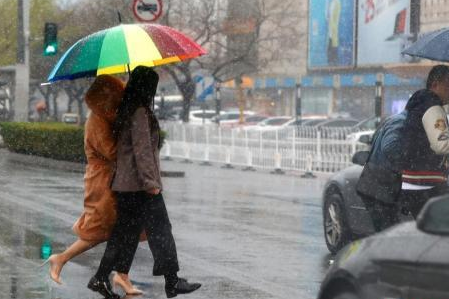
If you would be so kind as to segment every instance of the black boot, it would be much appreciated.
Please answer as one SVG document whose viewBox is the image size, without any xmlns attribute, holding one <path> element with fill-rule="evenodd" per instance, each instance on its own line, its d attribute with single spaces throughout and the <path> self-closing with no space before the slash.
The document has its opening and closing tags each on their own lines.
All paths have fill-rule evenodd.
<svg viewBox="0 0 449 299">
<path fill-rule="evenodd" d="M 167 298 L 171 298 L 175 297 L 179 294 L 185 294 L 190 293 L 200 288 L 202 284 L 198 283 L 189 283 L 186 279 L 182 278 L 177 278 L 177 276 L 175 281 L 171 280 L 166 280 L 166 282 L 165 289 Z"/>
<path fill-rule="evenodd" d="M 99 293 L 107 299 L 120 299 L 119 295 L 113 292 L 111 285 L 108 279 L 104 280 L 100 280 L 95 276 L 90 279 L 90 280 L 87 287 L 91 290 Z"/>
</svg>

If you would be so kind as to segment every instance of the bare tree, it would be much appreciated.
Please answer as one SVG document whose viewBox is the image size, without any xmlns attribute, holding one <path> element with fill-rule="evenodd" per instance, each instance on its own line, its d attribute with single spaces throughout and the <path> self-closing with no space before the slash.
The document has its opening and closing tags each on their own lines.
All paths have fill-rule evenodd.
<svg viewBox="0 0 449 299">
<path fill-rule="evenodd" d="M 69 98 L 68 107 L 68 113 L 72 112 L 72 107 L 75 102 L 77 104 L 78 114 L 80 115 L 80 119 L 81 123 L 84 123 L 86 118 L 83 103 L 84 98 L 83 97 L 89 86 L 88 80 L 75 80 L 70 82 L 64 82 L 62 86 Z"/>
<path fill-rule="evenodd" d="M 189 1 L 176 0 L 168 0 L 164 17 L 162 23 L 179 29 L 191 37 L 198 43 L 207 49 L 208 53 L 205 57 L 172 66 L 168 66 L 164 69 L 171 75 L 183 97 L 183 110 L 182 117 L 183 121 L 188 121 L 189 110 L 191 101 L 195 93 L 195 83 L 192 73 L 199 69 L 205 69 L 219 82 L 236 78 L 261 71 L 265 68 L 279 64 L 283 61 L 290 62 L 298 56 L 295 47 L 299 53 L 299 41 L 304 32 L 298 28 L 298 19 L 306 16 L 301 14 L 300 9 L 293 9 L 297 2 L 293 0 L 280 1 L 266 0 L 240 1 L 200 0 Z"/>
<path fill-rule="evenodd" d="M 301 32 L 298 27 L 298 19 L 302 15 L 291 8 L 296 5 L 295 0 L 276 1 L 272 0 L 254 0 L 248 1 L 224 0 L 164 0 L 164 14 L 160 23 L 176 28 L 190 37 L 208 51 L 208 55 L 201 58 L 166 66 L 161 69 L 171 76 L 183 97 L 183 108 L 182 117 L 183 121 L 188 121 L 190 106 L 195 94 L 195 87 L 194 74 L 197 70 L 204 69 L 219 82 L 258 72 L 271 65 L 279 65 L 282 60 L 291 62 L 291 56 L 295 54 L 291 49 L 297 47 Z M 78 39 L 95 31 L 114 26 L 118 24 L 117 10 L 121 13 L 122 22 L 129 23 L 134 21 L 130 6 L 130 1 L 122 0 L 110 0 L 106 3 L 102 1 L 92 1 L 84 0 L 81 5 L 75 5 L 67 9 L 66 13 L 71 16 L 67 20 L 67 24 L 60 24 L 65 36 L 70 36 L 70 43 L 67 39 L 64 48 Z"/>
</svg>

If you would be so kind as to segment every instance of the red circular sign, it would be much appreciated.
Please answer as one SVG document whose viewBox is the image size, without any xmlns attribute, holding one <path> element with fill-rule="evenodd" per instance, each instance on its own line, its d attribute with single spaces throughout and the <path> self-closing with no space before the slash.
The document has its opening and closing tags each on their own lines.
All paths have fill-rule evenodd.
<svg viewBox="0 0 449 299">
<path fill-rule="evenodd" d="M 162 14 L 162 0 L 134 0 L 133 5 L 133 12 L 135 16 L 139 21 L 144 22 L 152 22 L 157 20 Z"/>
</svg>

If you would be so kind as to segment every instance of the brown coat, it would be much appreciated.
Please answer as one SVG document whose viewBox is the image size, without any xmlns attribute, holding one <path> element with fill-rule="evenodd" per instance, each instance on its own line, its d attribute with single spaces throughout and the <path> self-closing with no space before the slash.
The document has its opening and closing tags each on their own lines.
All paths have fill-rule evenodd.
<svg viewBox="0 0 449 299">
<path fill-rule="evenodd" d="M 159 130 L 150 126 L 147 113 L 144 107 L 139 107 L 132 116 L 129 127 L 124 127 L 118 139 L 117 160 L 117 168 L 115 177 L 112 186 L 112 190 L 124 192 L 149 191 L 154 188 L 162 189 L 162 183 L 160 173 L 159 148 L 158 149 L 159 139 Z"/>
<path fill-rule="evenodd" d="M 88 106 L 92 111 L 85 125 L 85 153 L 88 161 L 84 178 L 85 189 L 84 204 L 84 211 L 73 227 L 74 232 L 78 235 L 80 239 L 91 241 L 104 241 L 108 239 L 116 219 L 116 202 L 115 197 L 110 187 L 113 170 L 116 159 L 116 143 L 112 135 L 112 124 L 115 119 L 117 107 L 121 100 L 124 89 L 123 83 L 119 80 L 111 76 L 98 76 L 86 95 L 86 102 Z"/>
</svg>

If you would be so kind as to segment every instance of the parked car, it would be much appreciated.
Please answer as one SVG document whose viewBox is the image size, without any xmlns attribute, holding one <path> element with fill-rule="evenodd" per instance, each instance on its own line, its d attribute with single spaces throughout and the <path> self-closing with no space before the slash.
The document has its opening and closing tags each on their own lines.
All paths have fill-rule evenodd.
<svg viewBox="0 0 449 299">
<path fill-rule="evenodd" d="M 191 110 L 189 114 L 189 123 L 192 124 L 200 125 L 204 124 L 208 124 L 212 123 L 211 119 L 216 115 L 216 111 L 214 110 Z"/>
<path fill-rule="evenodd" d="M 370 144 L 372 140 L 371 140 L 373 135 L 375 131 L 373 130 L 367 130 L 365 131 L 361 131 L 352 133 L 347 135 L 346 138 L 349 141 L 355 141 L 356 145 L 356 148 L 359 149 L 368 150 L 368 144 Z"/>
<path fill-rule="evenodd" d="M 355 119 L 342 119 L 339 118 L 335 119 L 330 119 L 326 121 L 316 124 L 315 126 L 320 128 L 323 127 L 352 127 L 359 123 L 359 121 Z"/>
<path fill-rule="evenodd" d="M 350 244 L 340 251 L 321 285 L 318 299 L 379 299 L 384 298 L 419 299 L 449 299 L 449 195 L 444 195 L 430 200 L 424 207 L 418 217 L 417 221 L 410 221 L 399 224 L 380 233 Z"/>
<path fill-rule="evenodd" d="M 320 124 L 320 123 L 324 123 L 324 122 L 328 121 L 328 118 L 324 118 L 320 119 L 316 119 L 304 120 L 302 123 L 303 126 L 313 127 Z"/>
<path fill-rule="evenodd" d="M 64 113 L 62 116 L 62 122 L 69 124 L 80 124 L 80 115 L 76 113 Z"/>
<path fill-rule="evenodd" d="M 276 117 L 270 117 L 252 126 L 245 127 L 244 129 L 246 130 L 267 131 L 273 131 L 278 129 L 291 120 L 291 116 L 278 116 Z"/>
<path fill-rule="evenodd" d="M 240 127 L 253 126 L 262 121 L 268 118 L 268 116 L 258 115 L 248 115 L 250 116 L 245 116 L 244 123 L 240 124 L 239 123 L 233 124 L 233 127 Z"/>
<path fill-rule="evenodd" d="M 362 200 L 356 191 L 356 185 L 363 169 L 363 166 L 367 158 L 367 152 L 360 151 L 355 154 L 352 161 L 355 164 L 332 175 L 326 183 L 323 192 L 322 201 L 323 224 L 325 241 L 328 248 L 331 253 L 336 253 L 343 247 L 352 240 L 364 237 L 374 233 L 374 229 L 369 215 Z M 365 137 L 360 136 L 358 142 L 369 143 L 371 140 L 370 136 L 364 135 Z M 401 215 L 402 220 L 412 219 L 410 217 Z"/>
<path fill-rule="evenodd" d="M 310 123 L 311 124 L 318 124 L 327 120 L 328 120 L 328 118 L 324 116 L 304 116 L 299 119 L 293 118 L 287 122 L 282 125 L 283 127 L 296 126 L 306 126 Z"/>
<path fill-rule="evenodd" d="M 375 130 L 378 122 L 378 118 L 376 117 L 371 117 L 366 119 L 365 119 L 356 124 L 353 128 L 357 130 L 366 131 L 371 130 Z M 385 119 L 383 118 L 380 120 L 382 121 Z"/>
<path fill-rule="evenodd" d="M 218 120 L 216 116 L 212 119 L 212 122 L 216 122 L 219 120 L 220 125 L 223 126 L 227 126 L 231 127 L 235 126 L 239 124 L 240 116 L 240 111 L 222 111 L 222 112 L 218 118 Z M 243 111 L 243 115 L 246 117 L 244 118 L 255 115 L 255 113 L 251 111 Z"/>
</svg>

